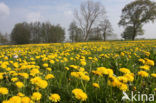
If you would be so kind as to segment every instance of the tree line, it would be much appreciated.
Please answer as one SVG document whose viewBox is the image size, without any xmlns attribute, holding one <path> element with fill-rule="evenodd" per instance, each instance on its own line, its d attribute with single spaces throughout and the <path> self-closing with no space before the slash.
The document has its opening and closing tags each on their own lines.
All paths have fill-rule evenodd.
<svg viewBox="0 0 156 103">
<path fill-rule="evenodd" d="M 11 33 L 11 42 L 12 40 L 15 44 L 19 44 L 36 43 L 52 43 L 63 42 L 65 38 L 65 30 L 59 25 L 52 25 L 52 24 L 48 22 L 44 23 L 38 22 L 29 23 L 23 22 L 24 23 L 20 23 L 16 24 Z"/>
<path fill-rule="evenodd" d="M 59 25 L 53 25 L 49 22 L 41 22 L 37 21 L 39 22 L 35 22 L 27 23 L 28 22 L 19 23 L 15 24 L 15 25 L 9 37 L 4 36 L 1 32 L 0 35 L 0 39 L 1 37 L 0 41 L 1 43 L 5 43 L 9 41 L 10 41 L 11 44 L 21 44 L 38 43 L 53 43 L 64 42 L 65 38 L 65 29 Z"/>
<path fill-rule="evenodd" d="M 99 2 L 96 2 L 89 0 L 81 3 L 80 8 L 74 10 L 74 18 L 72 22 L 70 23 L 68 31 L 69 33 L 69 40 L 72 42 L 77 42 L 95 40 L 104 40 L 104 41 L 110 36 L 114 36 L 113 29 L 108 17 L 107 18 L 107 13 L 104 6 Z M 124 32 L 120 36 L 126 40 L 134 40 L 138 35 L 142 35 L 144 34 L 143 25 L 149 22 L 154 22 L 156 18 L 156 2 L 149 0 L 135 0 L 126 5 L 125 6 L 122 10 L 121 18 L 118 24 L 124 28 Z M 64 42 L 66 36 L 65 35 L 65 29 L 63 28 L 59 25 L 53 25 L 49 22 L 42 22 L 44 23 L 39 22 L 35 22 L 31 23 L 23 22 L 24 23 L 19 23 L 15 25 L 10 35 L 10 41 L 13 43 L 17 44 L 36 43 L 51 43 Z M 0 40 L 1 42 L 5 42 L 9 41 L 7 38 L 0 33 Z"/>
</svg>

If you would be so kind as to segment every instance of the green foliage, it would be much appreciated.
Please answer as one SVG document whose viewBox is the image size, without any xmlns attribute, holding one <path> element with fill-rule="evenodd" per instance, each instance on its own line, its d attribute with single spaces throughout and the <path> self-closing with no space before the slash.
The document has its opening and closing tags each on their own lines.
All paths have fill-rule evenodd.
<svg viewBox="0 0 156 103">
<path fill-rule="evenodd" d="M 30 43 L 30 31 L 28 27 L 28 24 L 26 23 L 19 23 L 17 24 L 16 24 L 11 34 L 11 40 L 17 44 L 25 44 Z"/>
<path fill-rule="evenodd" d="M 124 38 L 126 40 L 132 40 L 134 38 L 132 36 L 134 29 L 132 26 L 128 26 L 128 28 L 127 26 L 122 34 L 121 33 L 122 38 Z M 137 32 L 138 30 L 138 34 L 136 35 L 143 35 L 144 33 L 142 29 L 142 27 L 138 28 Z"/>
<path fill-rule="evenodd" d="M 59 25 L 55 26 L 51 26 L 49 30 L 49 35 L 46 37 L 48 37 L 47 40 L 48 44 L 50 42 L 58 43 L 59 42 L 63 42 L 65 38 L 65 31 L 66 30 L 62 29 L 63 28 Z"/>
<path fill-rule="evenodd" d="M 153 23 L 156 18 L 156 3 L 150 0 L 136 0 L 132 2 L 124 7 L 122 10 L 121 20 L 119 21 L 119 25 L 126 27 L 127 30 L 127 26 L 129 28 L 128 26 L 132 26 L 130 27 L 133 28 L 133 32 L 130 34 L 129 32 L 129 35 L 131 35 L 133 41 L 137 35 L 139 35 L 141 29 L 142 31 L 142 28 L 143 24 L 147 23 L 151 21 L 152 21 Z"/>
<path fill-rule="evenodd" d="M 36 22 L 32 23 L 20 23 L 16 24 L 11 34 L 11 40 L 17 44 L 35 43 L 50 43 L 63 42 L 65 38 L 65 31 L 60 25 L 56 25 L 56 26 L 49 23 L 50 22 L 43 23 L 39 22 Z"/>
</svg>

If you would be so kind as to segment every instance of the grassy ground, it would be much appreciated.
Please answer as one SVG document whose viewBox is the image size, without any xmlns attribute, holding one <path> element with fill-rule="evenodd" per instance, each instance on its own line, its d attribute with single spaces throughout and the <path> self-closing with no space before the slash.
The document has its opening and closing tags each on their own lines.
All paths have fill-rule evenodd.
<svg viewBox="0 0 156 103">
<path fill-rule="evenodd" d="M 4 46 L 0 46 L 0 102 L 9 103 L 48 103 L 52 102 L 69 103 L 77 103 L 81 102 L 88 103 L 118 103 L 125 102 L 129 103 L 131 101 L 121 101 L 124 91 L 130 98 L 132 91 L 137 94 L 147 94 L 147 95 L 155 93 L 156 89 L 156 64 L 155 66 L 156 58 L 156 40 L 139 40 L 135 41 L 118 41 L 96 42 L 72 43 L 66 43 L 44 44 L 36 44 Z M 141 102 L 150 102 L 145 100 L 146 98 Z"/>
</svg>

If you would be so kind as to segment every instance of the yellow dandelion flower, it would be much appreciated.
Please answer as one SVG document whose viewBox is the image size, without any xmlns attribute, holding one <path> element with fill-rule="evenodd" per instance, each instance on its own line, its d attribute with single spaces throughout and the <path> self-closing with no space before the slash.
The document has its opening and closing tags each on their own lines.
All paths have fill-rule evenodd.
<svg viewBox="0 0 156 103">
<path fill-rule="evenodd" d="M 86 100 L 88 97 L 86 93 L 84 93 L 81 89 L 75 88 L 77 89 L 72 90 L 73 95 L 74 93 L 75 98 L 81 101 L 86 101 Z"/>
<path fill-rule="evenodd" d="M 54 93 L 56 94 L 52 94 L 49 96 L 49 100 L 51 100 L 52 102 L 56 102 L 55 103 L 60 101 L 61 99 L 59 95 L 59 94 Z"/>
<path fill-rule="evenodd" d="M 42 80 L 40 77 L 37 77 L 33 78 L 30 80 L 32 84 L 34 84 L 43 89 L 44 89 L 48 86 L 48 82 L 46 80 Z"/>
<path fill-rule="evenodd" d="M 79 74 L 76 72 L 71 72 L 71 76 L 78 78 L 79 78 Z"/>
<path fill-rule="evenodd" d="M 8 93 L 8 89 L 4 87 L 0 87 L 0 94 L 5 95 L 9 94 Z"/>
<path fill-rule="evenodd" d="M 124 77 L 128 79 L 127 80 L 130 82 L 133 82 L 134 80 L 134 74 L 132 73 L 127 73 L 129 74 L 125 74 Z"/>
<path fill-rule="evenodd" d="M 38 92 L 34 92 L 32 96 L 31 95 L 31 99 L 35 101 L 39 101 L 41 99 L 42 95 Z"/>
<path fill-rule="evenodd" d="M 47 74 L 45 77 L 46 80 L 55 78 L 53 74 Z"/>
<path fill-rule="evenodd" d="M 81 65 L 84 66 L 86 65 L 86 62 L 85 61 L 81 61 Z"/>
<path fill-rule="evenodd" d="M 67 67 L 64 68 L 67 70 L 69 70 L 69 68 Z"/>
<path fill-rule="evenodd" d="M 43 67 L 47 68 L 49 66 L 47 65 L 49 64 L 45 63 L 44 62 Z"/>
<path fill-rule="evenodd" d="M 156 78 L 156 73 L 152 73 L 151 76 Z"/>
<path fill-rule="evenodd" d="M 16 95 L 21 97 L 25 96 L 23 93 L 20 92 Z"/>
<path fill-rule="evenodd" d="M 14 82 L 18 81 L 18 78 L 14 77 L 16 78 L 12 78 L 11 81 Z"/>
<path fill-rule="evenodd" d="M 90 77 L 86 75 L 82 75 L 81 78 L 82 80 L 89 81 L 90 79 Z"/>
<path fill-rule="evenodd" d="M 97 83 L 93 83 L 92 86 L 96 88 L 100 88 L 99 84 Z"/>
<path fill-rule="evenodd" d="M 145 60 L 143 59 L 139 59 L 138 61 L 144 64 L 145 64 Z"/>
<path fill-rule="evenodd" d="M 149 65 L 154 66 L 155 64 L 153 60 L 146 59 L 146 64 Z"/>
<path fill-rule="evenodd" d="M 79 71 L 82 72 L 86 71 L 85 70 L 84 68 L 80 67 Z"/>
<path fill-rule="evenodd" d="M 149 75 L 147 72 L 143 71 L 139 71 L 138 74 L 139 75 L 143 77 L 148 77 Z"/>
<path fill-rule="evenodd" d="M 13 103 L 8 100 L 5 100 L 1 103 Z"/>
<path fill-rule="evenodd" d="M 123 91 L 127 91 L 128 89 L 128 88 L 127 84 L 122 83 L 119 88 L 119 89 Z"/>
<path fill-rule="evenodd" d="M 18 66 L 20 65 L 16 62 L 12 64 L 14 65 L 13 66 L 16 68 L 20 67 Z"/>
<path fill-rule="evenodd" d="M 21 103 L 21 97 L 17 96 L 14 96 L 9 99 L 10 103 Z"/>
<path fill-rule="evenodd" d="M 46 68 L 46 70 L 51 71 L 53 70 L 50 68 Z"/>
<path fill-rule="evenodd" d="M 30 75 L 35 76 L 35 75 L 40 73 L 41 72 L 37 69 L 33 69 L 30 71 Z"/>
<path fill-rule="evenodd" d="M 5 73 L 0 73 L 0 79 L 3 79 L 3 74 Z"/>
<path fill-rule="evenodd" d="M 123 76 L 118 76 L 120 77 L 116 77 L 118 78 L 120 82 L 125 83 L 129 82 L 128 81 L 128 79 L 127 78 Z"/>
<path fill-rule="evenodd" d="M 148 70 L 150 69 L 150 66 L 146 65 L 138 67 L 141 69 Z"/>
<path fill-rule="evenodd" d="M 29 74 L 27 73 L 21 73 L 17 74 L 25 78 L 26 79 L 30 78 L 29 77 Z"/>
<path fill-rule="evenodd" d="M 56 62 L 54 60 L 50 60 L 50 63 L 53 64 Z"/>
<path fill-rule="evenodd" d="M 32 103 L 30 101 L 32 100 L 28 97 L 22 97 L 21 102 L 22 103 Z"/>
<path fill-rule="evenodd" d="M 17 82 L 15 83 L 18 88 L 20 88 L 24 87 L 24 84 L 21 82 Z"/>
<path fill-rule="evenodd" d="M 129 69 L 125 68 L 120 68 L 119 71 L 126 74 L 127 73 L 131 73 Z"/>
</svg>

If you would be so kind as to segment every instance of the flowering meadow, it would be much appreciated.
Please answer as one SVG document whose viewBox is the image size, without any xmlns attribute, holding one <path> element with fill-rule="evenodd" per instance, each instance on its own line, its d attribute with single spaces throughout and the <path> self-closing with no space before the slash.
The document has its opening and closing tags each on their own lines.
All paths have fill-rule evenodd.
<svg viewBox="0 0 156 103">
<path fill-rule="evenodd" d="M 65 43 L 39 44 L 0 46 L 0 103 L 65 103 L 121 103 L 122 101 L 123 92 L 130 96 L 132 90 L 135 93 L 154 94 L 156 90 L 156 40 L 140 40 L 136 41 L 120 41 L 96 42 L 74 43 Z M 125 101 L 123 102 L 129 103 L 129 101 Z M 141 102 L 145 103 L 145 101 Z"/>
</svg>

